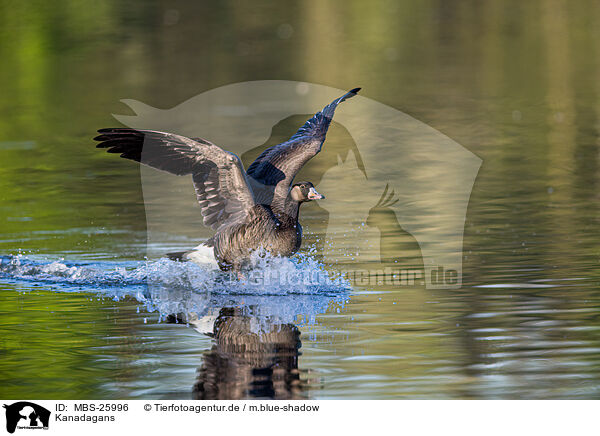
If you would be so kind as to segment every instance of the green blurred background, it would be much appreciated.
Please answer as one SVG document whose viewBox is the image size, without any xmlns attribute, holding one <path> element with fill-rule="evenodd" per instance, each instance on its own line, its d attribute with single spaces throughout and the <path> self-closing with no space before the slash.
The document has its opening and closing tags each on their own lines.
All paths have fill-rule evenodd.
<svg viewBox="0 0 600 436">
<path fill-rule="evenodd" d="M 140 259 L 145 255 L 145 219 L 137 166 L 95 150 L 91 140 L 96 129 L 116 124 L 110 113 L 130 113 L 119 100 L 130 97 L 158 108 L 170 108 L 204 91 L 235 82 L 270 79 L 312 82 L 339 88 L 363 87 L 362 95 L 398 109 L 435 128 L 484 160 L 473 190 L 465 230 L 464 289 L 452 292 L 378 288 L 379 295 L 360 294 L 339 313 L 332 308 L 305 339 L 301 364 L 317 374 L 319 397 L 520 398 L 598 398 L 600 385 L 598 185 L 600 181 L 598 140 L 600 109 L 600 2 L 593 0 L 344 1 L 267 2 L 101 1 L 18 1 L 0 0 L 0 253 L 32 252 L 38 254 L 97 258 Z M 14 285 L 0 285 L 1 327 L 5 342 L 0 370 L 0 397 L 89 397 L 168 396 L 168 389 L 153 390 L 142 381 L 159 368 L 152 379 L 158 387 L 174 367 L 194 373 L 194 362 L 209 342 L 189 332 L 160 324 L 145 325 L 134 303 L 98 300 L 86 294 L 65 295 Z M 98 346 L 113 347 L 113 360 L 102 360 Z M 139 359 L 151 362 L 151 371 L 132 366 Z M 179 398 L 190 384 L 184 376 L 181 391 L 173 388 Z M 187 360 L 172 358 L 180 345 Z M 179 345 L 168 339 L 179 334 Z"/>
</svg>

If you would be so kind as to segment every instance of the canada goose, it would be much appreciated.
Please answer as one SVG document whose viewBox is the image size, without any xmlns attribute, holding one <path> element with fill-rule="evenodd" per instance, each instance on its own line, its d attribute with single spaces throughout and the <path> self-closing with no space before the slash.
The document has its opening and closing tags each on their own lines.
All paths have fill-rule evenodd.
<svg viewBox="0 0 600 436">
<path fill-rule="evenodd" d="M 109 128 L 99 130 L 100 135 L 95 138 L 98 148 L 107 148 L 109 153 L 120 153 L 120 156 L 177 175 L 192 175 L 194 185 L 204 224 L 215 230 L 215 235 L 204 244 L 212 248 L 219 267 L 223 270 L 233 270 L 238 272 L 248 265 L 252 252 L 263 249 L 275 256 L 289 256 L 295 253 L 301 245 L 302 229 L 298 220 L 299 208 L 302 203 L 324 198 L 309 181 L 292 185 L 293 179 L 303 165 L 320 151 L 337 105 L 357 94 L 360 88 L 355 88 L 335 100 L 311 118 L 288 140 L 265 150 L 245 171 L 239 157 L 203 139 L 186 137 L 170 133 L 124 128 Z M 190 252 L 172 253 L 169 257 L 185 260 Z"/>
</svg>

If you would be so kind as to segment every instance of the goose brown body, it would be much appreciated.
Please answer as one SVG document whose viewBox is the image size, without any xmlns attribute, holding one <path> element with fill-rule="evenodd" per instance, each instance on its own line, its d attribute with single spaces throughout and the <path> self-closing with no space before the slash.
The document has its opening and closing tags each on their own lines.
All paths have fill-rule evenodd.
<svg viewBox="0 0 600 436">
<path fill-rule="evenodd" d="M 214 247 L 214 255 L 222 271 L 232 269 L 238 271 L 244 269 L 248 266 L 248 261 L 253 252 L 263 250 L 274 256 L 290 256 L 297 252 L 301 245 L 302 235 L 302 228 L 297 218 L 284 214 L 275 214 L 268 205 L 255 205 L 244 222 L 235 223 L 219 231 L 206 244 Z"/>
</svg>

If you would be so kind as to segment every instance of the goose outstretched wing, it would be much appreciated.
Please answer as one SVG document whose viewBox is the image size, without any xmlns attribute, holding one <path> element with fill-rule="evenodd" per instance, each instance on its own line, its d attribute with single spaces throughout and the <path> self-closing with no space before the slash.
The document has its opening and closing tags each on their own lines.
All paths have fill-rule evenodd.
<svg viewBox="0 0 600 436">
<path fill-rule="evenodd" d="M 360 88 L 355 88 L 335 100 L 311 118 L 287 141 L 271 147 L 264 151 L 247 169 L 247 173 L 254 181 L 256 186 L 263 185 L 266 189 L 270 188 L 272 193 L 271 205 L 282 205 L 287 197 L 290 186 L 295 176 L 305 163 L 313 157 L 320 151 L 337 105 L 357 94 Z"/>
<path fill-rule="evenodd" d="M 107 148 L 108 153 L 119 153 L 121 157 L 139 162 L 148 166 L 177 175 L 192 175 L 194 186 L 203 217 L 204 224 L 216 230 L 221 227 L 235 221 L 244 219 L 249 211 L 255 204 L 251 189 L 248 184 L 242 162 L 238 156 L 224 150 L 208 141 L 198 138 L 189 138 L 174 134 L 148 130 L 138 130 L 126 128 L 109 128 L 99 130 L 100 135 L 95 138 L 98 148 Z"/>
</svg>

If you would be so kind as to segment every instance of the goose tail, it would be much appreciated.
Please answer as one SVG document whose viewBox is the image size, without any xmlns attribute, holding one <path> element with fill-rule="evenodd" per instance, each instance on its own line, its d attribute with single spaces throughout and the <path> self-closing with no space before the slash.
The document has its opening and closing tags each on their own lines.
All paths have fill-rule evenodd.
<svg viewBox="0 0 600 436">
<path fill-rule="evenodd" d="M 180 262 L 192 262 L 201 265 L 207 265 L 216 266 L 217 264 L 214 255 L 213 248 L 202 244 L 192 250 L 184 251 L 167 253 L 166 256 L 169 260 Z"/>
</svg>

